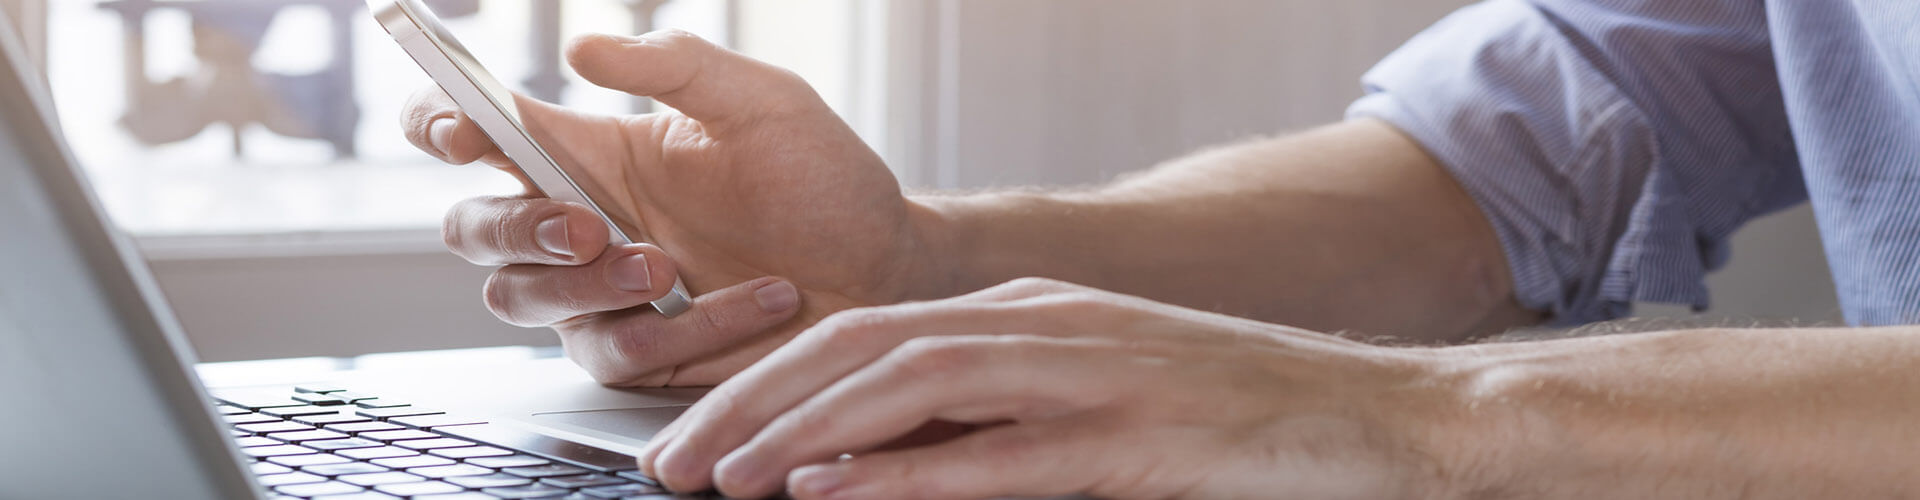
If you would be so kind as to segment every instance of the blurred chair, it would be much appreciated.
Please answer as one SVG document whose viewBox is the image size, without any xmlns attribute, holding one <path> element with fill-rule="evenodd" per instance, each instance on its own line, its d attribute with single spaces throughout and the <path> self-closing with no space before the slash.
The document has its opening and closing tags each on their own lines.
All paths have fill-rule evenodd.
<svg viewBox="0 0 1920 500">
<path fill-rule="evenodd" d="M 256 124 L 282 136 L 328 141 L 339 159 L 356 156 L 355 134 L 360 116 L 354 85 L 354 46 L 351 30 L 365 4 L 362 0 L 111 0 L 99 5 L 120 15 L 125 32 L 124 59 L 128 108 L 119 121 L 135 138 L 148 145 L 170 144 L 196 136 L 209 126 L 221 123 L 229 128 L 236 157 L 244 152 L 243 130 Z M 287 74 L 260 70 L 251 63 L 277 14 L 293 6 L 315 6 L 329 14 L 331 59 L 323 69 L 307 74 Z M 158 82 L 147 79 L 145 24 L 148 14 L 163 9 L 180 10 L 192 20 L 193 56 L 200 62 L 196 73 Z M 431 2 L 446 17 L 467 16 L 478 10 L 478 0 L 443 0 Z"/>
</svg>

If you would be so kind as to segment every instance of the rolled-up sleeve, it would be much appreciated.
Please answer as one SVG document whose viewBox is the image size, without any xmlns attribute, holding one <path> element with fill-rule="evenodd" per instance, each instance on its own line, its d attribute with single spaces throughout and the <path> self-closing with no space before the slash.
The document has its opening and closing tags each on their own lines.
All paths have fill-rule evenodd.
<svg viewBox="0 0 1920 500">
<path fill-rule="evenodd" d="M 1499 236 L 1521 305 L 1550 313 L 1555 325 L 1586 323 L 1628 315 L 1634 302 L 1665 302 L 1707 307 L 1706 273 L 1727 261 L 1726 239 L 1747 219 L 1800 202 L 1805 197 L 1766 41 L 1764 19 L 1757 2 L 1750 8 L 1703 0 L 1674 0 L 1614 8 L 1602 2 L 1494 0 L 1460 10 L 1414 38 L 1363 76 L 1367 95 L 1350 106 L 1349 118 L 1381 118 L 1409 135 L 1449 170 L 1481 208 Z"/>
</svg>

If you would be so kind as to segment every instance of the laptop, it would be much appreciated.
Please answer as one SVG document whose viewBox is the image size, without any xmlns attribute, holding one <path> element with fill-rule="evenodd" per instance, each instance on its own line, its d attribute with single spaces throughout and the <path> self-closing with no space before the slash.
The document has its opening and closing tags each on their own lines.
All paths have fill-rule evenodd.
<svg viewBox="0 0 1920 500">
<path fill-rule="evenodd" d="M 265 386 L 203 387 L 194 370 L 195 358 L 132 241 L 109 224 L 62 138 L 42 79 L 28 61 L 11 23 L 0 17 L 0 277 L 0 451 L 0 499 L 475 498 L 700 498 L 705 495 L 671 495 L 635 470 L 633 453 L 703 392 L 689 389 L 619 390 L 601 387 L 561 358 L 401 376 L 349 372 L 324 380 Z"/>
</svg>

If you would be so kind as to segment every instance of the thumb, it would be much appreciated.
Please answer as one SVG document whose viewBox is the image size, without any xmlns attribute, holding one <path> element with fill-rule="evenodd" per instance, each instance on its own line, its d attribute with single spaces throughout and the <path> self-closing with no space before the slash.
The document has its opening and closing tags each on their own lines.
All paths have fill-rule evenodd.
<svg viewBox="0 0 1920 500">
<path fill-rule="evenodd" d="M 600 86 L 654 99 L 708 125 L 722 126 L 753 116 L 824 109 L 825 103 L 804 80 L 792 72 L 717 46 L 688 32 L 677 30 L 664 30 L 633 37 L 598 34 L 584 35 L 573 40 L 567 51 L 568 63 L 585 79 Z"/>
</svg>

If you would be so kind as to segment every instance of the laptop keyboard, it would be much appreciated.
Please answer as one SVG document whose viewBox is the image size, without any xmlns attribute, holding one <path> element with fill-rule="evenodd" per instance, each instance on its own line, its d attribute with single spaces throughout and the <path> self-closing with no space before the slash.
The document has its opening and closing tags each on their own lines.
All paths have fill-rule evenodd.
<svg viewBox="0 0 1920 500">
<path fill-rule="evenodd" d="M 632 456 L 467 417 L 326 385 L 307 385 L 278 390 L 212 390 L 219 410 L 259 482 L 279 498 L 339 500 L 388 499 L 456 500 L 479 499 L 615 499 L 660 500 L 720 498 L 709 494 L 672 494 L 639 472 Z"/>
</svg>

